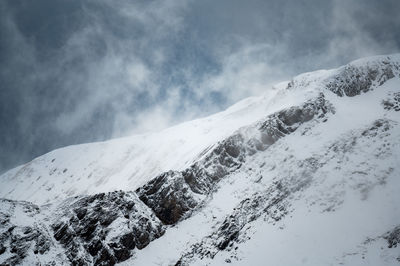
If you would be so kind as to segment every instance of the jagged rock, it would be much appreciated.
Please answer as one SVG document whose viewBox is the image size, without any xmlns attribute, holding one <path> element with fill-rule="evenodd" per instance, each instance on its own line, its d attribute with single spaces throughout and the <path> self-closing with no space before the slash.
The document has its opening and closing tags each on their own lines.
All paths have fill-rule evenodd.
<svg viewBox="0 0 400 266">
<path fill-rule="evenodd" d="M 20 225 L 11 219 L 16 211 L 24 213 L 27 219 L 34 221 L 41 212 L 39 206 L 26 202 L 19 202 L 8 200 L 0 200 L 1 207 L 0 240 L 0 255 L 9 251 L 9 255 L 0 261 L 0 265 L 14 265 L 22 263 L 27 256 L 31 254 L 37 256 L 46 255 L 57 241 L 64 247 L 63 253 L 72 265 L 114 265 L 131 257 L 135 248 L 141 249 L 148 245 L 151 241 L 161 236 L 164 232 L 164 227 L 162 223 L 140 199 L 132 192 L 115 191 L 110 193 L 103 193 L 90 196 L 77 197 L 63 202 L 51 216 L 55 222 L 48 224 L 41 220 L 37 223 L 32 222 L 31 226 Z M 59 264 L 51 260 L 47 263 Z M 48 234 L 52 229 L 53 235 Z"/>
<path fill-rule="evenodd" d="M 0 255 L 4 253 L 8 250 L 10 255 L 3 258 L 3 261 L 0 261 L 0 265 L 15 265 L 21 263 L 29 253 L 40 254 L 42 255 L 47 253 L 50 249 L 51 243 L 51 237 L 42 227 L 40 223 L 35 223 L 37 215 L 40 214 L 40 209 L 38 206 L 28 202 L 0 199 L 0 217 L 2 217 L 0 224 Z M 24 225 L 24 220 L 31 220 L 32 224 L 29 226 Z M 15 212 L 19 213 L 19 219 L 13 218 Z"/>
<path fill-rule="evenodd" d="M 4 253 L 6 251 L 6 247 L 2 244 L 0 246 L 0 255 Z"/>
<path fill-rule="evenodd" d="M 60 212 L 64 220 L 51 225 L 54 231 L 54 238 L 62 244 L 66 250 L 67 255 L 72 263 L 89 263 L 93 262 L 97 265 L 112 265 L 125 260 L 132 256 L 132 250 L 136 247 L 140 249 L 144 247 L 151 241 L 159 237 L 165 232 L 162 223 L 147 208 L 137 197 L 134 192 L 128 192 L 116 191 L 114 192 L 97 194 L 92 196 L 87 196 L 78 198 L 74 201 L 62 206 Z"/>
<path fill-rule="evenodd" d="M 400 111 L 400 92 L 396 92 L 398 93 L 389 93 L 389 97 L 381 102 L 385 110 L 389 110 Z"/>
<path fill-rule="evenodd" d="M 169 171 L 159 176 L 137 190 L 137 194 L 142 201 L 153 210 L 159 219 L 166 224 L 174 224 L 181 218 L 184 213 L 195 207 L 198 203 L 194 194 L 184 179 L 184 178 L 180 172 Z"/>
<path fill-rule="evenodd" d="M 314 118 L 324 118 L 328 112 L 334 113 L 335 111 L 333 107 L 330 103 L 326 101 L 324 95 L 320 94 L 316 99 L 308 101 L 301 106 L 296 106 L 283 110 L 272 115 L 265 121 L 259 124 L 259 129 L 261 133 L 261 141 L 263 146 L 262 150 L 266 149 L 266 148 L 274 143 L 279 139 L 285 135 L 289 134 L 293 132 L 302 124 L 309 121 Z"/>
<path fill-rule="evenodd" d="M 387 240 L 388 244 L 388 246 L 389 248 L 393 248 L 397 247 L 397 246 L 400 242 L 400 226 L 397 226 L 392 230 L 386 233 L 387 234 L 383 237 Z"/>
<path fill-rule="evenodd" d="M 388 59 L 382 59 L 381 61 L 375 62 L 371 64 L 363 66 L 354 65 L 350 64 L 344 67 L 340 68 L 337 74 L 332 77 L 330 77 L 326 85 L 327 88 L 336 94 L 340 96 L 348 96 L 352 97 L 368 91 L 371 89 L 374 82 L 380 85 L 390 79 L 394 77 L 396 72 L 398 75 L 399 68 L 399 64 Z"/>
</svg>

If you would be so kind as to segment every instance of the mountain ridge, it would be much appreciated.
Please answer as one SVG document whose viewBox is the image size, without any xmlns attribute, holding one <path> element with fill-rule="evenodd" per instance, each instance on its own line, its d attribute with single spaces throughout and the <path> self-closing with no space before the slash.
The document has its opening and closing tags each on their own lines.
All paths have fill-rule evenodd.
<svg viewBox="0 0 400 266">
<path fill-rule="evenodd" d="M 397 249 L 399 209 L 393 205 L 398 197 L 392 190 L 399 185 L 398 172 L 400 128 L 398 115 L 400 80 L 400 54 L 358 60 L 337 69 L 306 73 L 293 78 L 287 85 L 270 91 L 270 95 L 246 100 L 220 114 L 186 123 L 163 131 L 167 140 L 179 130 L 184 136 L 197 130 L 211 138 L 207 141 L 200 138 L 200 145 L 175 136 L 164 150 L 176 146 L 172 155 L 179 154 L 163 166 L 176 166 L 163 172 L 161 166 L 154 171 L 140 172 L 148 175 L 133 185 L 126 182 L 119 185 L 122 191 L 111 186 L 101 191 L 109 183 L 114 171 L 104 168 L 92 170 L 107 174 L 93 176 L 91 185 L 98 183 L 98 187 L 90 192 L 84 188 L 68 192 L 60 182 L 49 183 L 54 179 L 66 180 L 72 171 L 67 166 L 47 167 L 51 163 L 62 161 L 81 149 L 91 150 L 90 145 L 75 146 L 62 156 L 56 157 L 51 152 L 30 164 L 40 163 L 37 169 L 28 164 L 3 175 L 5 181 L 0 196 L 10 198 L 1 200 L 3 214 L 0 259 L 5 265 L 29 261 L 33 263 L 60 263 L 81 265 L 92 264 L 106 265 L 120 263 L 146 265 L 160 263 L 164 265 L 211 264 L 231 263 L 246 264 L 253 259 L 236 250 L 247 250 L 257 230 L 252 228 L 266 228 L 276 235 L 275 229 L 284 230 L 286 220 L 301 223 L 302 219 L 293 220 L 290 216 L 307 209 L 317 220 L 329 213 L 340 213 L 351 204 L 364 205 L 376 190 L 386 190 L 384 210 L 393 217 L 386 220 L 381 229 L 370 232 L 376 225 L 371 222 L 367 237 L 373 232 L 379 241 L 388 241 L 390 248 L 382 250 L 389 253 L 382 257 L 390 266 L 400 258 L 393 254 Z M 16 200 L 28 189 L 18 188 L 23 177 L 27 188 L 39 183 L 37 193 L 23 197 L 40 205 Z M 130 162 L 132 148 L 123 151 L 122 161 L 117 161 L 115 168 Z M 134 177 L 128 170 L 133 171 L 139 162 L 143 168 L 152 167 L 150 160 L 148 165 L 139 160 L 125 172 L 125 180 Z M 170 244 L 175 250 L 165 255 L 157 245 Z M 124 144 L 126 138 L 96 145 Z M 335 259 L 343 263 L 356 257 L 350 255 Z M 311 264 L 325 262 L 326 258 L 316 256 Z M 195 225 L 204 228 L 195 233 L 187 230 Z M 348 194 L 360 194 L 359 198 L 347 200 Z M 21 217 L 32 220 L 31 224 L 21 223 Z M 118 157 L 121 149 L 117 146 L 112 155 Z M 41 168 L 45 168 L 47 176 L 38 176 Z M 292 264 L 296 261 L 289 256 L 285 264 Z M 183 240 L 174 241 L 173 232 Z M 157 258 L 147 255 L 151 251 L 156 252 Z M 73 173 L 91 165 L 79 166 Z M 74 185 L 83 186 L 79 178 Z M 366 232 L 359 232 L 356 241 Z M 145 155 L 156 152 L 150 148 Z M 275 255 L 276 262 L 283 258 Z M 261 262 L 253 258 L 256 266 Z M 222 132 L 213 133 L 227 126 Z M 150 136 L 161 137 L 161 133 Z M 216 127 L 222 121 L 228 121 Z"/>
</svg>

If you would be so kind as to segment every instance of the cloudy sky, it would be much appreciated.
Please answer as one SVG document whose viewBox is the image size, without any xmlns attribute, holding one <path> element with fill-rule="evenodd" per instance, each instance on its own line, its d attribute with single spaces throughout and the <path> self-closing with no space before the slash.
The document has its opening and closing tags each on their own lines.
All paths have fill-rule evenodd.
<svg viewBox="0 0 400 266">
<path fill-rule="evenodd" d="M 158 130 L 174 124 L 216 112 L 245 97 L 262 94 L 273 84 L 303 72 L 339 66 L 357 58 L 372 55 L 400 52 L 400 0 L 340 0 L 334 1 L 308 0 L 279 1 L 259 0 L 204 0 L 198 1 L 184 0 L 108 0 L 1 0 L 0 5 L 0 172 L 54 149 L 63 146 Z"/>
</svg>

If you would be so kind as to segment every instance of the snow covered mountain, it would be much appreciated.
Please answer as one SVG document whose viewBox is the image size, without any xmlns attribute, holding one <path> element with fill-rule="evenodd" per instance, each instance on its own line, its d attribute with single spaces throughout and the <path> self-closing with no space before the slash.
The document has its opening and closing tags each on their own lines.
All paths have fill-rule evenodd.
<svg viewBox="0 0 400 266">
<path fill-rule="evenodd" d="M 400 54 L 361 59 L 339 68 L 306 73 L 266 90 L 265 95 L 246 99 L 218 114 L 189 122 L 152 134 L 135 136 L 103 142 L 72 146 L 56 150 L 39 157 L 0 176 L 0 265 L 114 265 L 267 265 L 399 265 L 400 258 Z"/>
</svg>

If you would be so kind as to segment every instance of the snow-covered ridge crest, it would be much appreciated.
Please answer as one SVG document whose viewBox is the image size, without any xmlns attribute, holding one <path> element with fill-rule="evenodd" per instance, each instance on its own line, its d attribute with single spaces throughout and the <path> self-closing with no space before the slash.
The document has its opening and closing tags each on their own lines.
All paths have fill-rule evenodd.
<svg viewBox="0 0 400 266">
<path fill-rule="evenodd" d="M 330 70 L 321 70 L 302 74 L 292 79 L 288 85 L 288 89 L 295 87 L 307 87 L 307 89 L 311 89 L 323 86 L 340 96 L 354 96 L 367 91 L 382 84 L 395 76 L 399 76 L 400 72 L 400 54 L 393 54 L 395 55 L 383 56 L 377 56 L 359 59 L 339 68 Z"/>
</svg>

